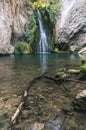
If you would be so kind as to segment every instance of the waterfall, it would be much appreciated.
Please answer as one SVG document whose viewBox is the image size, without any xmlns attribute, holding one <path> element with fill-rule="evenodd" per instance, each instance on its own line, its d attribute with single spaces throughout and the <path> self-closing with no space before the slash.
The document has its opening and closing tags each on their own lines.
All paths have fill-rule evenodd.
<svg viewBox="0 0 86 130">
<path fill-rule="evenodd" d="M 37 53 L 48 53 L 49 52 L 49 48 L 47 38 L 46 32 L 44 27 L 42 18 L 41 14 L 39 10 L 37 10 L 38 18 L 39 27 L 40 33 L 39 41 L 37 51 Z"/>
<path fill-rule="evenodd" d="M 66 25 L 66 19 L 67 21 L 71 10 L 75 4 L 76 2 L 76 0 L 62 0 L 62 4 L 63 4 L 61 13 L 61 17 L 60 26 L 58 27 L 62 28 L 64 25 L 65 23 Z"/>
</svg>

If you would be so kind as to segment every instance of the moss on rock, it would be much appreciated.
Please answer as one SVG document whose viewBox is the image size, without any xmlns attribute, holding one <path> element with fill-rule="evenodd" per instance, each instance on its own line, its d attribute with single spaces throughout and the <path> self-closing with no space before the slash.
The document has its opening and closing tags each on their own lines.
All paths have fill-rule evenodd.
<svg viewBox="0 0 86 130">
<path fill-rule="evenodd" d="M 80 72 L 79 79 L 84 80 L 86 79 L 86 61 L 84 60 L 82 60 L 82 65 L 80 67 Z"/>
</svg>

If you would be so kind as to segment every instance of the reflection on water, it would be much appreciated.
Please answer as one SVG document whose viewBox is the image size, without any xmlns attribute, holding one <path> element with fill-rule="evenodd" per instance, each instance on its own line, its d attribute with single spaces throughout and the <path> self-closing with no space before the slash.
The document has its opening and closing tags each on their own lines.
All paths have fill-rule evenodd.
<svg viewBox="0 0 86 130">
<path fill-rule="evenodd" d="M 74 64 L 79 65 L 80 65 L 81 60 L 79 56 L 76 54 L 77 55 L 71 54 L 70 55 L 68 54 L 63 53 L 65 54 L 61 53 L 58 53 L 60 54 L 43 54 L 37 55 L 37 59 L 39 59 L 40 63 L 39 61 L 41 71 L 44 72 L 48 70 L 49 70 L 50 72 L 51 68 L 56 69 L 65 65 L 73 64 L 76 65 Z M 54 68 L 55 67 L 57 68 Z"/>
<path fill-rule="evenodd" d="M 20 83 L 26 82 L 33 78 L 33 77 L 38 75 L 39 74 L 44 72 L 47 71 L 53 74 L 58 70 L 58 68 L 68 64 L 73 64 L 80 65 L 81 60 L 79 56 L 77 55 L 69 54 L 65 54 L 66 53 L 62 54 L 39 54 L 35 55 L 37 54 L 25 55 L 19 55 L 13 56 L 15 55 L 9 56 L 0 57 L 0 82 L 1 82 L 4 81 L 9 80 L 9 82 L 6 82 L 6 84 L 3 82 L 3 84 L 1 84 L 0 89 L 1 87 L 4 88 L 5 86 L 9 86 L 8 87 L 12 85 L 12 86 L 16 86 L 16 83 L 20 85 Z M 14 84 L 15 80 L 17 82 Z"/>
<path fill-rule="evenodd" d="M 48 58 L 47 60 L 48 57 L 44 54 L 40 54 L 40 64 L 41 70 L 43 73 L 47 71 L 47 66 Z"/>
<path fill-rule="evenodd" d="M 81 60 L 79 56 L 77 55 L 61 53 L 57 54 L 39 54 L 35 55 L 37 54 L 23 55 L 19 55 L 13 56 L 15 55 L 9 56 L 0 57 L 0 75 L 1 73 L 0 77 L 10 77 L 8 78 L 16 77 L 17 75 L 17 78 L 19 74 L 24 75 L 25 78 L 27 79 L 28 76 L 28 79 L 42 72 L 48 71 L 50 72 L 54 71 L 55 73 L 58 68 L 68 64 L 73 64 L 80 65 Z M 22 75 L 21 77 L 19 77 L 21 80 Z"/>
</svg>

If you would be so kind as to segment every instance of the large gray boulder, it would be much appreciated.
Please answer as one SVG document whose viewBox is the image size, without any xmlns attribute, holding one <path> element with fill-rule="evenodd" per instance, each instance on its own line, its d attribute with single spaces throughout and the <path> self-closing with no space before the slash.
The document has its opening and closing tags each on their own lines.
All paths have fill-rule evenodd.
<svg viewBox="0 0 86 130">
<path fill-rule="evenodd" d="M 9 54 L 14 52 L 14 46 L 13 42 L 16 37 L 18 37 L 22 36 L 22 35 L 24 31 L 24 27 L 27 21 L 27 19 L 23 11 L 23 4 L 21 0 L 1 0 L 0 3 L 0 54 Z"/>
<path fill-rule="evenodd" d="M 57 19 L 56 30 L 56 41 L 58 45 L 58 47 L 62 50 L 71 49 L 69 50 L 76 51 L 74 50 L 81 51 L 79 50 L 86 46 L 86 0 L 62 0 L 61 16 L 60 17 L 58 21 Z"/>
</svg>

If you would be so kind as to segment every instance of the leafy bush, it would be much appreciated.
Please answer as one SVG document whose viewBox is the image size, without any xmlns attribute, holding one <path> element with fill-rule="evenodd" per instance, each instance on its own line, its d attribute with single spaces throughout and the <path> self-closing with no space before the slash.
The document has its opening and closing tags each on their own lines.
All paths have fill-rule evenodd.
<svg viewBox="0 0 86 130">
<path fill-rule="evenodd" d="M 15 54 L 26 54 L 31 53 L 31 48 L 29 44 L 25 42 L 17 42 L 15 48 Z"/>
<path fill-rule="evenodd" d="M 60 9 L 60 5 L 59 0 L 53 0 L 55 1 L 49 0 L 49 6 L 46 7 L 46 9 L 49 14 L 51 22 L 54 24 L 56 23 L 57 17 L 59 15 Z"/>
<path fill-rule="evenodd" d="M 82 65 L 80 67 L 80 72 L 79 79 L 83 80 L 86 79 L 86 64 L 84 59 L 82 62 Z"/>
<path fill-rule="evenodd" d="M 42 8 L 40 9 L 47 7 L 48 5 L 49 4 L 42 1 L 36 1 L 38 2 L 34 2 L 34 6 L 37 8 Z"/>
<path fill-rule="evenodd" d="M 37 27 L 36 20 L 36 16 L 37 15 L 33 14 L 29 16 L 29 19 L 30 23 L 24 33 L 25 40 L 30 43 L 33 43 L 35 38 L 35 34 Z"/>
</svg>

